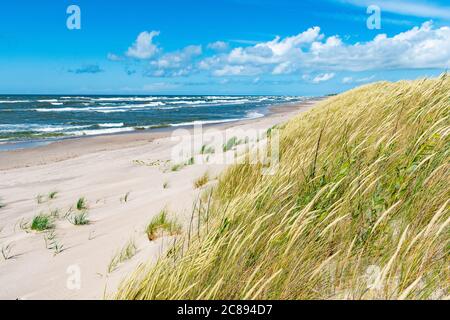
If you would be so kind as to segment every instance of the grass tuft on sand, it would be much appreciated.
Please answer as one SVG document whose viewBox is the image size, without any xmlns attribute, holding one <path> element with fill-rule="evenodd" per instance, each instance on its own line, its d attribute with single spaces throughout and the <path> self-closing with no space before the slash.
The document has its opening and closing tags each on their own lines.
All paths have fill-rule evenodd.
<svg viewBox="0 0 450 320">
<path fill-rule="evenodd" d="M 173 235 L 181 233 L 181 225 L 174 220 L 169 218 L 167 210 L 164 209 L 156 216 L 151 220 L 147 227 L 145 231 L 147 235 L 149 240 L 152 241 L 156 239 L 163 232 L 169 235 Z"/>
<path fill-rule="evenodd" d="M 177 241 L 176 256 L 162 257 L 155 265 L 141 266 L 120 288 L 116 297 L 120 299 L 408 299 L 438 299 L 448 297 L 450 272 L 448 267 L 450 171 L 449 147 L 450 79 L 447 73 L 438 78 L 393 83 L 381 82 L 357 88 L 324 101 L 310 111 L 302 114 L 280 127 L 280 165 L 273 175 L 261 175 L 263 166 L 247 164 L 234 165 L 221 177 L 208 209 L 208 223 L 189 241 Z"/>
</svg>

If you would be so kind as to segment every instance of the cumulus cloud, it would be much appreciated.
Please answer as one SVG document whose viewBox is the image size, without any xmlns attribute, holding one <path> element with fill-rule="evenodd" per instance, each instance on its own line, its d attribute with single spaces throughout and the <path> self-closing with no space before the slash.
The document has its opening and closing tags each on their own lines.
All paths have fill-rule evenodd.
<svg viewBox="0 0 450 320">
<path fill-rule="evenodd" d="M 127 56 L 132 58 L 139 59 L 148 59 L 155 55 L 159 50 L 157 46 L 153 42 L 153 38 L 159 35 L 161 33 L 158 31 L 153 31 L 149 32 L 145 31 L 139 34 L 136 40 L 131 47 L 129 47 L 126 53 Z"/>
<path fill-rule="evenodd" d="M 68 71 L 69 73 L 82 74 L 95 74 L 100 73 L 105 71 L 102 69 L 97 65 L 86 65 L 79 68 L 73 69 L 69 69 Z"/>
<path fill-rule="evenodd" d="M 246 47 L 235 48 L 228 53 L 219 54 L 203 59 L 199 64 L 199 69 L 208 70 L 215 76 L 242 75 L 253 75 L 267 73 L 278 74 L 287 74 L 302 71 L 320 71 L 329 73 L 337 71 L 363 71 L 381 69 L 401 69 L 446 68 L 450 67 L 450 27 L 435 28 L 431 22 L 427 22 L 419 26 L 389 38 L 386 34 L 379 34 L 371 41 L 352 44 L 345 44 L 338 35 L 327 37 L 320 33 L 320 27 L 314 27 L 294 36 L 283 38 L 277 37 L 273 40 Z"/>
<path fill-rule="evenodd" d="M 181 50 L 168 53 L 163 55 L 157 59 L 150 61 L 150 70 L 146 73 L 149 75 L 158 77 L 169 76 L 183 76 L 187 75 L 192 71 L 193 67 L 191 64 L 192 59 L 202 54 L 202 47 L 197 45 L 191 45 L 186 47 Z"/>
<path fill-rule="evenodd" d="M 223 41 L 215 41 L 217 42 L 209 43 L 207 47 L 210 49 L 217 51 L 224 51 L 228 50 L 229 44 Z"/>
</svg>

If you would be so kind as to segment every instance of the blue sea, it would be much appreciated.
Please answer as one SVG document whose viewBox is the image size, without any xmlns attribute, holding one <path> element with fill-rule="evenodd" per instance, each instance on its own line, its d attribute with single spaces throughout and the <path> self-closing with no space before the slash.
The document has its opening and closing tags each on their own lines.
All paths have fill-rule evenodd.
<svg viewBox="0 0 450 320">
<path fill-rule="evenodd" d="M 19 145 L 33 141 L 39 141 L 43 142 L 70 137 L 109 134 L 164 127 L 190 126 L 196 121 L 206 124 L 227 122 L 260 117 L 268 113 L 268 107 L 279 104 L 295 103 L 306 98 L 295 96 L 36 96 L 0 95 L 0 150 L 2 145 L 14 143 Z"/>
</svg>

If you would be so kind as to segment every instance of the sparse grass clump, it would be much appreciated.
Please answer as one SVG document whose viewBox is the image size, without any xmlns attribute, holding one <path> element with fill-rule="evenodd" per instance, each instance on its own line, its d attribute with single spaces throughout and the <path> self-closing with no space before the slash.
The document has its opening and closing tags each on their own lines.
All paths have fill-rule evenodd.
<svg viewBox="0 0 450 320">
<path fill-rule="evenodd" d="M 57 191 L 53 191 L 48 194 L 48 199 L 51 200 L 56 199 L 58 193 Z"/>
<path fill-rule="evenodd" d="M 129 199 L 130 193 L 131 192 L 127 192 L 124 196 L 120 198 L 120 202 L 123 203 L 127 203 Z"/>
<path fill-rule="evenodd" d="M 175 164 L 171 166 L 171 171 L 174 172 L 181 170 L 184 166 L 183 164 Z"/>
<path fill-rule="evenodd" d="M 169 182 L 167 181 L 166 180 L 163 184 L 163 189 L 168 189 L 169 187 Z"/>
<path fill-rule="evenodd" d="M 200 188 L 208 183 L 209 179 L 209 175 L 208 172 L 205 172 L 201 177 L 197 178 L 194 182 L 194 187 L 196 188 Z"/>
<path fill-rule="evenodd" d="M 13 244 L 11 243 L 7 244 L 5 244 L 1 246 L 1 254 L 4 260 L 8 260 L 12 258 L 13 258 L 14 255 L 12 253 Z"/>
<path fill-rule="evenodd" d="M 50 215 L 40 214 L 39 214 L 32 219 L 30 229 L 36 231 L 43 231 L 51 229 L 54 227 L 52 218 Z"/>
<path fill-rule="evenodd" d="M 181 233 L 181 225 L 174 220 L 168 218 L 168 214 L 167 210 L 162 210 L 158 215 L 154 217 L 148 225 L 146 229 L 146 233 L 150 241 L 154 240 L 159 236 L 161 232 L 163 232 L 169 235 L 173 235 Z"/>
<path fill-rule="evenodd" d="M 1 198 L 0 199 L 0 209 L 4 208 L 6 206 Z"/>
<path fill-rule="evenodd" d="M 87 202 L 85 198 L 83 197 L 82 197 L 78 199 L 76 205 L 76 209 L 80 211 L 87 210 Z"/>
<path fill-rule="evenodd" d="M 234 137 L 230 138 L 223 146 L 223 151 L 226 152 L 230 150 L 237 145 L 241 144 L 243 142 L 239 140 L 238 139 L 235 135 Z"/>
<path fill-rule="evenodd" d="M 117 298 L 122 299 L 435 299 L 447 298 L 450 288 L 449 252 L 450 200 L 450 138 L 450 79 L 447 73 L 438 78 L 394 83 L 382 82 L 364 86 L 327 99 L 311 110 L 293 119 L 280 129 L 280 156 L 278 169 L 271 175 L 262 175 L 264 166 L 244 163 L 232 167 L 221 177 L 208 210 L 209 223 L 190 239 L 184 247 L 180 240 L 172 256 L 161 258 L 154 267 L 140 267 L 118 292 Z"/>
<path fill-rule="evenodd" d="M 90 222 L 88 216 L 88 212 L 85 210 L 84 210 L 80 212 L 76 212 L 69 216 L 68 217 L 69 222 L 76 226 L 80 226 L 89 224 Z"/>
<path fill-rule="evenodd" d="M 205 154 L 211 154 L 215 153 L 215 151 L 214 147 L 205 145 L 203 145 L 201 149 L 200 153 L 204 155 Z"/>
<path fill-rule="evenodd" d="M 128 241 L 126 245 L 113 256 L 109 264 L 107 269 L 108 273 L 110 273 L 117 269 L 118 265 L 130 259 L 135 255 L 137 251 L 137 247 L 135 243 L 134 239 L 132 239 Z"/>
</svg>

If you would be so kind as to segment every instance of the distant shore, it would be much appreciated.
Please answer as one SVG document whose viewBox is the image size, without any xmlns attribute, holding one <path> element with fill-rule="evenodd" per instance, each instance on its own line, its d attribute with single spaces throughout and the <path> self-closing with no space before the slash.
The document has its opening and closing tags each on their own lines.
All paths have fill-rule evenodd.
<svg viewBox="0 0 450 320">
<path fill-rule="evenodd" d="M 184 128 L 192 131 L 193 126 L 180 126 L 176 127 L 166 127 L 151 129 L 117 133 L 88 136 L 70 137 L 61 139 L 11 143 L 12 145 L 16 144 L 19 146 L 3 151 L 0 145 L 0 171 L 7 169 L 46 163 L 49 161 L 59 161 L 94 152 L 133 147 L 140 145 L 145 144 L 154 140 L 169 137 L 176 130 Z M 301 103 L 277 105 L 272 106 L 268 108 L 269 112 L 263 117 L 251 119 L 243 119 L 230 122 L 203 125 L 204 129 L 212 127 L 223 130 L 237 125 L 241 125 L 249 123 L 258 123 L 264 119 L 282 116 L 292 113 L 296 109 L 301 109 L 326 98 L 319 97 L 317 98 L 311 98 Z"/>
</svg>

